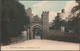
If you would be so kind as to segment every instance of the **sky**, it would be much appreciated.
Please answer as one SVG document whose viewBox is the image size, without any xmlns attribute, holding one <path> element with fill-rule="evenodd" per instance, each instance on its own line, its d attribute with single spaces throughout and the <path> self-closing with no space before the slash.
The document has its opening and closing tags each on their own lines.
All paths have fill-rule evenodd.
<svg viewBox="0 0 80 51">
<path fill-rule="evenodd" d="M 68 15 L 69 14 L 71 9 L 76 5 L 76 2 L 74 1 L 22 1 L 22 0 L 18 2 L 22 3 L 25 7 L 25 10 L 30 7 L 32 9 L 32 13 L 35 15 L 38 15 L 40 18 L 41 16 L 42 11 L 49 11 L 49 22 L 52 22 L 53 19 L 54 21 L 54 19 L 57 14 L 57 12 L 61 12 L 62 9 L 65 9 L 66 15 Z M 66 17 L 67 17 L 68 16 L 66 16 Z"/>
</svg>

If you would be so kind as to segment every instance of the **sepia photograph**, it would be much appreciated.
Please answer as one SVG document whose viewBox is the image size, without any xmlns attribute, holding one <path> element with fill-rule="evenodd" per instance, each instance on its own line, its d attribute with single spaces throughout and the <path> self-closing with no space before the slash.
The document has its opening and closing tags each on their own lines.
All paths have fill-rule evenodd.
<svg viewBox="0 0 80 51">
<path fill-rule="evenodd" d="M 26 51 L 30 50 L 35 51 L 36 49 L 36 51 L 40 50 L 43 51 L 48 50 L 57 51 L 61 50 L 59 51 L 79 51 L 80 49 L 80 0 L 2 0 L 1 3 L 1 7 L 0 24 L 1 22 L 0 27 L 1 25 L 0 30 L 1 38 L 0 36 L 1 42 L 1 51 Z"/>
</svg>

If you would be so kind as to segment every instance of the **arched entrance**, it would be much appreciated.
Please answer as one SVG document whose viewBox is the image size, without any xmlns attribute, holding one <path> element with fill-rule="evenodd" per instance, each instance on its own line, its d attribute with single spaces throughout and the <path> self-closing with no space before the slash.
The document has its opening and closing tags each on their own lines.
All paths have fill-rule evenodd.
<svg viewBox="0 0 80 51">
<path fill-rule="evenodd" d="M 42 39 L 42 36 L 43 32 L 41 27 L 37 26 L 35 26 L 32 31 L 33 31 L 33 38 L 36 39 Z"/>
</svg>

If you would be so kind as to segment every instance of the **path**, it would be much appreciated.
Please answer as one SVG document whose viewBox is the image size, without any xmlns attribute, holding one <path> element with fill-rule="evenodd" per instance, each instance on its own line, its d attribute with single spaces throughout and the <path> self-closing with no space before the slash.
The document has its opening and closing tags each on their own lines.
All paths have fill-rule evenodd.
<svg viewBox="0 0 80 51">
<path fill-rule="evenodd" d="M 10 51 L 15 49 L 15 50 L 23 50 L 24 49 L 24 50 L 31 50 L 32 49 L 32 50 L 79 50 L 79 44 L 76 43 L 69 43 L 69 42 L 52 41 L 52 40 L 40 40 L 40 39 L 33 39 L 33 40 L 29 40 L 21 43 L 18 43 L 18 44 L 12 44 L 13 45 L 3 46 L 1 47 L 2 51 L 4 49 L 4 50 L 10 50 Z M 10 49 L 12 49 L 10 50 Z"/>
</svg>

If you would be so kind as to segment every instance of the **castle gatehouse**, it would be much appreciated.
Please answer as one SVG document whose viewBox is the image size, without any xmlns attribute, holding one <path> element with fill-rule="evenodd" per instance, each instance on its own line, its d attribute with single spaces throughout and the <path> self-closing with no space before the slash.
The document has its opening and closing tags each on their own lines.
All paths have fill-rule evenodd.
<svg viewBox="0 0 80 51">
<path fill-rule="evenodd" d="M 49 11 L 42 11 L 41 17 L 40 17 L 37 15 L 33 16 L 31 8 L 29 8 L 27 9 L 26 10 L 27 17 L 31 18 L 30 19 L 30 23 L 29 36 L 30 39 L 35 39 L 38 35 L 40 39 L 45 39 L 46 38 L 49 31 L 49 21 L 48 23 L 49 19 Z"/>
</svg>

